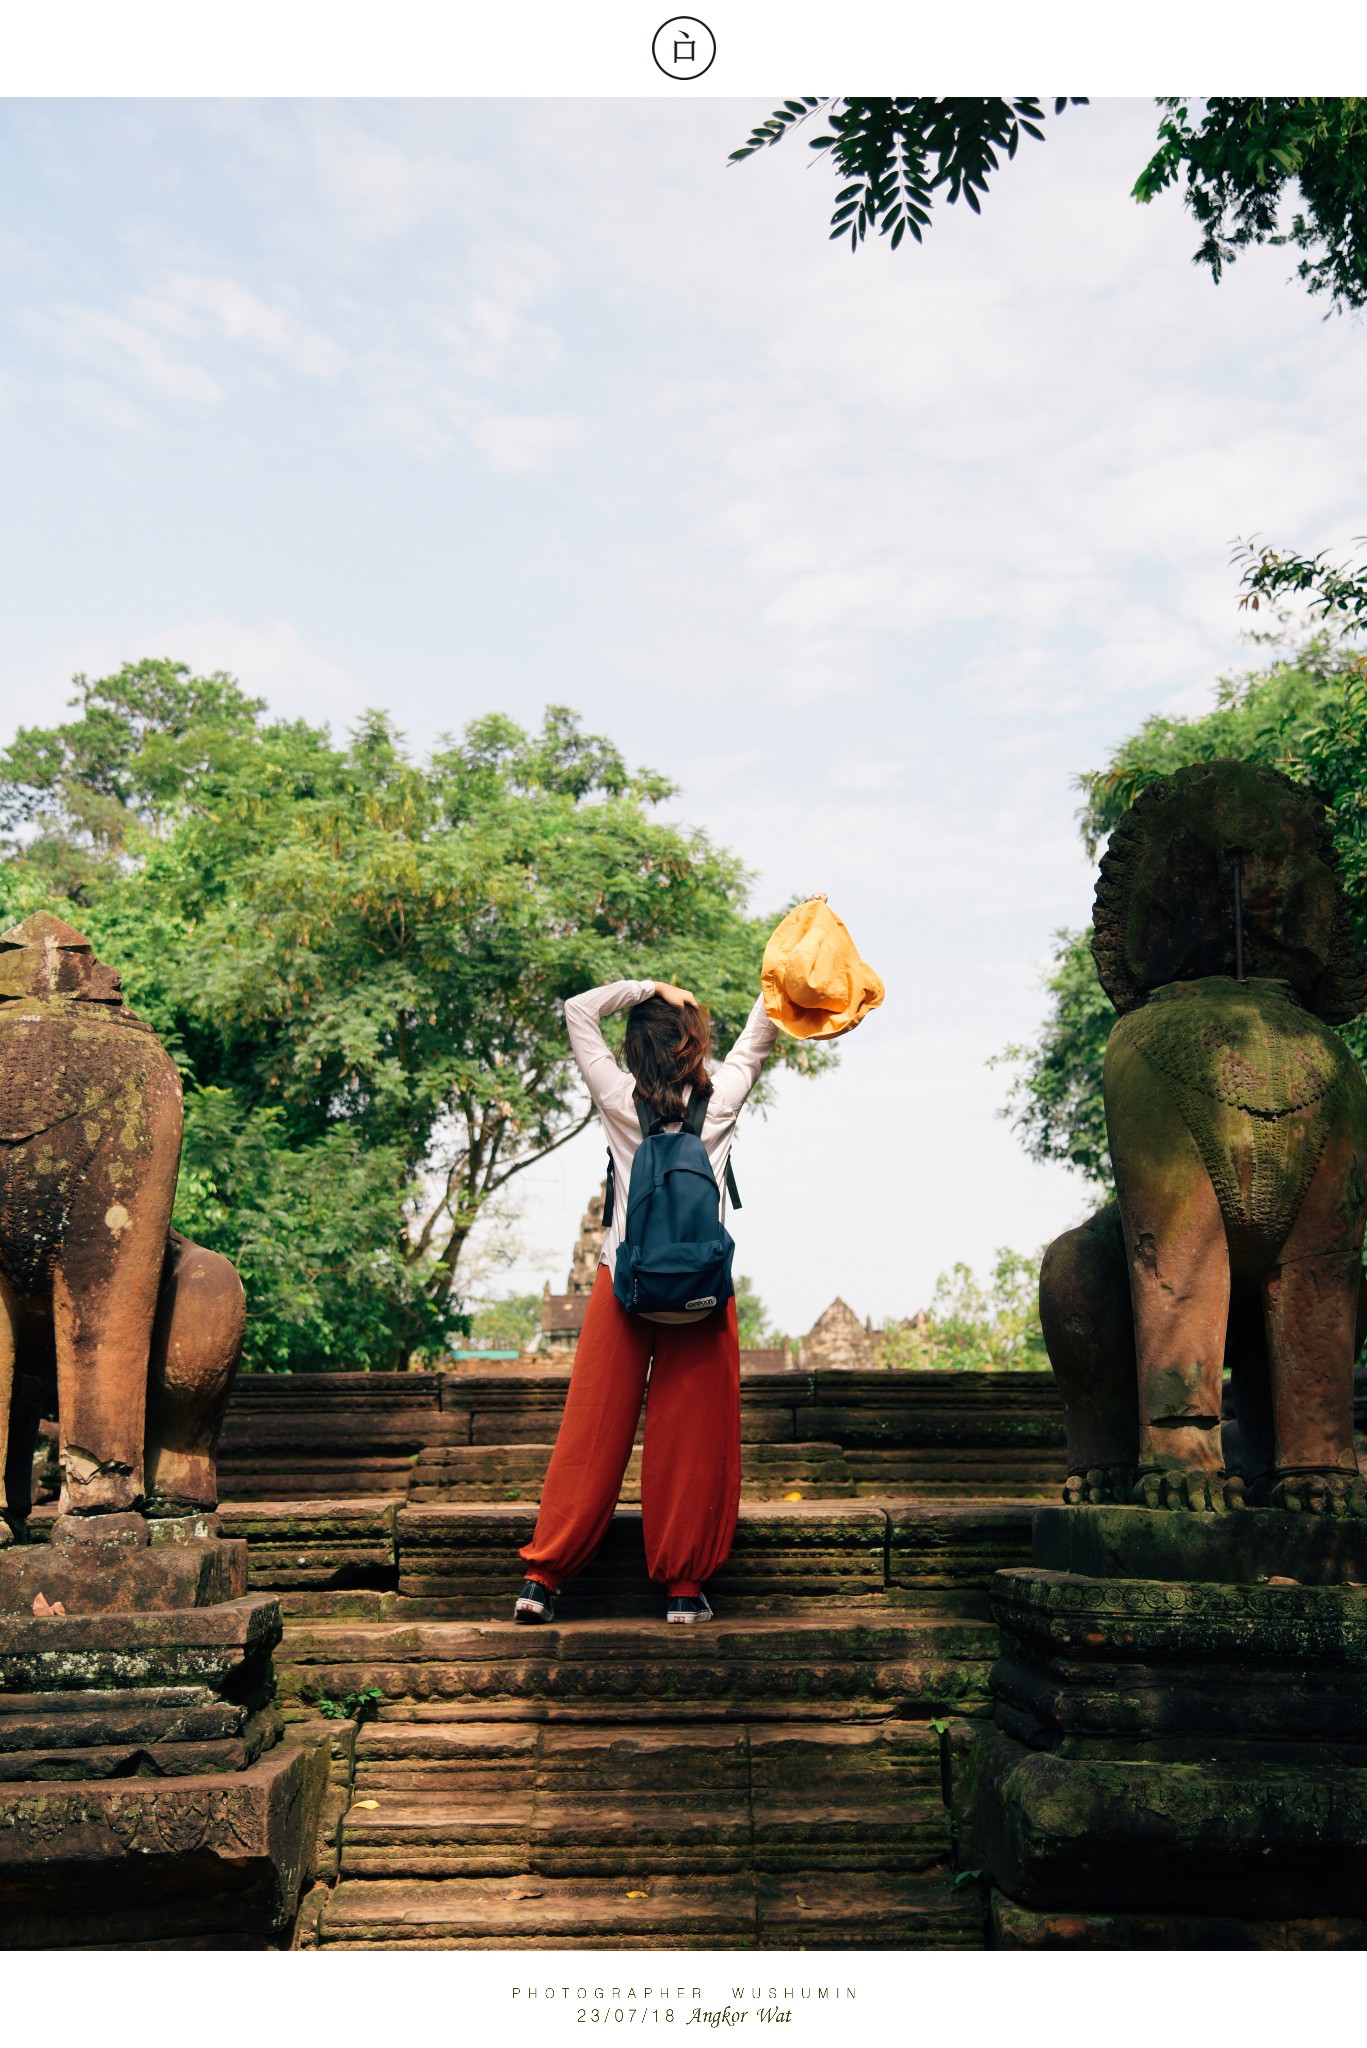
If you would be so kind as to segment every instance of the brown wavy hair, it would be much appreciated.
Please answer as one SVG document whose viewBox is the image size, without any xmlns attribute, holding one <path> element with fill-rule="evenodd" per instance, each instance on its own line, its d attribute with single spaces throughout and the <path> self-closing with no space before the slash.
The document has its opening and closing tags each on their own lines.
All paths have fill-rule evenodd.
<svg viewBox="0 0 1367 2048">
<path fill-rule="evenodd" d="M 656 995 L 632 1007 L 628 1013 L 624 1048 L 627 1067 L 635 1079 L 635 1098 L 666 1124 L 681 1120 L 690 1089 L 709 1095 L 713 1086 L 705 1064 L 711 1050 L 710 1020 L 706 1010 L 693 1006 L 677 1006 Z"/>
</svg>

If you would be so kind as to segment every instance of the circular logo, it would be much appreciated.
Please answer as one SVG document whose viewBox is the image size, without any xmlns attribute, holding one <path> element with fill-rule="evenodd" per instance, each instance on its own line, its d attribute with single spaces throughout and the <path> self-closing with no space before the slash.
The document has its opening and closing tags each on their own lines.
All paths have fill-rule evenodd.
<svg viewBox="0 0 1367 2048">
<path fill-rule="evenodd" d="M 716 53 L 715 38 L 707 25 L 695 17 L 681 16 L 669 18 L 656 32 L 652 45 L 652 54 L 657 67 L 669 77 L 678 80 L 690 80 L 700 77 L 710 68 Z"/>
</svg>

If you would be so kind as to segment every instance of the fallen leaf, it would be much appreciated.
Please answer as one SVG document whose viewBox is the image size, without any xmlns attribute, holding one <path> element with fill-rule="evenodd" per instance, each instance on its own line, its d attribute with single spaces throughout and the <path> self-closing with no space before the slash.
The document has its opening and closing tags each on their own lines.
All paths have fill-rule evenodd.
<svg viewBox="0 0 1367 2048">
<path fill-rule="evenodd" d="M 65 1615 L 64 1604 L 60 1601 L 49 1604 L 44 1593 L 40 1592 L 34 1598 L 31 1610 L 35 1617 L 42 1618 L 60 1617 Z"/>
<path fill-rule="evenodd" d="M 380 1803 L 377 1799 L 370 1798 L 353 1801 L 353 1809 L 377 1809 Z"/>
<path fill-rule="evenodd" d="M 1269 1575 L 1267 1583 L 1274 1586 L 1294 1586 L 1300 1583 L 1296 1578 L 1280 1575 Z"/>
<path fill-rule="evenodd" d="M 804 1497 L 802 1493 L 797 1491 L 784 1494 L 783 1499 L 790 1502 L 801 1501 Z"/>
<path fill-rule="evenodd" d="M 795 1901 L 799 1907 L 806 1908 L 806 1901 L 798 1894 Z"/>
<path fill-rule="evenodd" d="M 540 1898 L 545 1895 L 542 1889 L 529 1886 L 521 1886 L 513 1889 L 504 1895 L 505 1899 L 512 1901 L 527 1900 Z"/>
<path fill-rule="evenodd" d="M 648 1892 L 643 1890 L 630 1890 L 626 1892 L 625 1897 L 629 1899 L 640 1899 L 649 1897 Z"/>
</svg>

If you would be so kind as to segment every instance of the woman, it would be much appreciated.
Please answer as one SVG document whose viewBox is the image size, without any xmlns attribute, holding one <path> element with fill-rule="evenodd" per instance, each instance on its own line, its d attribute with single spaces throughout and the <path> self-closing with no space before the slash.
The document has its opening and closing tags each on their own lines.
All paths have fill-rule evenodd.
<svg viewBox="0 0 1367 2048">
<path fill-rule="evenodd" d="M 566 1407 L 544 1488 L 535 1534 L 521 1552 L 528 1573 L 513 1614 L 517 1622 L 549 1621 L 559 1585 L 579 1573 L 594 1554 L 611 1520 L 635 1436 L 650 1367 L 641 1485 L 643 1534 L 649 1575 L 667 1589 L 667 1622 L 690 1623 L 712 1616 L 702 1585 L 728 1557 L 740 1496 L 739 1342 L 734 1297 L 698 1322 L 667 1327 L 625 1311 L 613 1292 L 613 1263 L 623 1238 L 632 1162 L 642 1136 L 637 1101 L 675 1130 L 694 1091 L 708 1097 L 701 1137 L 725 1204 L 724 1180 L 736 1119 L 778 1034 L 759 999 L 726 1061 L 709 1074 L 709 1020 L 690 991 L 664 983 L 625 980 L 579 995 L 565 1004 L 570 1045 L 603 1125 L 614 1166 L 616 1198 L 575 1358 Z M 624 1074 L 601 1035 L 601 1018 L 628 1009 Z"/>
</svg>

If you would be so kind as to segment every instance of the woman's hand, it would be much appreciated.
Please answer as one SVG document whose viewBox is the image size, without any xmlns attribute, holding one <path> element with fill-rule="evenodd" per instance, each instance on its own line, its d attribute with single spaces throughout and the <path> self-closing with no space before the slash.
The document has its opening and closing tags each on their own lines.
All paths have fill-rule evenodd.
<svg viewBox="0 0 1367 2048">
<path fill-rule="evenodd" d="M 686 1006 L 699 1007 L 697 998 L 691 991 L 669 984 L 657 981 L 654 985 L 656 995 L 660 997 L 673 1006 L 682 1008 Z"/>
</svg>

